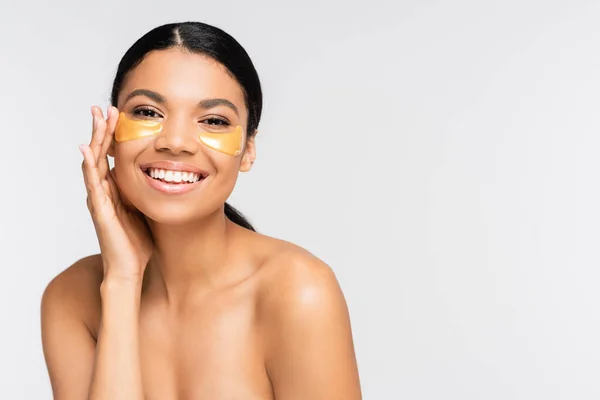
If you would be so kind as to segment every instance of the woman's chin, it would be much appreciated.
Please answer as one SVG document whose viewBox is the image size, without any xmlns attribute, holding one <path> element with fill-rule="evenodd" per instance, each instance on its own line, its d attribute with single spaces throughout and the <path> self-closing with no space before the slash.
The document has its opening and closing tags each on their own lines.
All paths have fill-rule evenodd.
<svg viewBox="0 0 600 400">
<path fill-rule="evenodd" d="M 191 206 L 172 204 L 169 205 L 165 204 L 158 207 L 142 207 L 138 209 L 150 220 L 157 224 L 173 226 L 179 226 L 197 223 L 207 218 L 211 213 L 200 208 L 197 205 Z"/>
</svg>

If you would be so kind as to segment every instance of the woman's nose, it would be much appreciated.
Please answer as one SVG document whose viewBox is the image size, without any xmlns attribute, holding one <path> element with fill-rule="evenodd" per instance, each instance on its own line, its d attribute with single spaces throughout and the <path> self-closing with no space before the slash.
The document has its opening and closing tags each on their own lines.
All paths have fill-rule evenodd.
<svg viewBox="0 0 600 400">
<path fill-rule="evenodd" d="M 196 154 L 199 150 L 200 143 L 197 133 L 197 127 L 194 122 L 190 122 L 172 119 L 164 122 L 162 131 L 156 139 L 155 142 L 155 147 L 157 151 L 167 151 L 173 154 L 187 153 L 192 154 Z"/>
</svg>

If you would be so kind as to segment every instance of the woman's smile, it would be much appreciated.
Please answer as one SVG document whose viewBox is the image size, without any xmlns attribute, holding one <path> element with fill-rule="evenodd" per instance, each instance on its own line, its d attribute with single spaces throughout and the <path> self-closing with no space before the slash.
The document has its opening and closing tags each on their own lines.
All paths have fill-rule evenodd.
<svg viewBox="0 0 600 400">
<path fill-rule="evenodd" d="M 187 193 L 199 187 L 208 175 L 208 173 L 191 164 L 187 163 L 175 162 L 167 160 L 163 160 L 140 165 L 140 168 L 144 175 L 146 181 L 151 188 L 155 189 L 163 193 L 172 194 L 180 194 Z"/>
</svg>

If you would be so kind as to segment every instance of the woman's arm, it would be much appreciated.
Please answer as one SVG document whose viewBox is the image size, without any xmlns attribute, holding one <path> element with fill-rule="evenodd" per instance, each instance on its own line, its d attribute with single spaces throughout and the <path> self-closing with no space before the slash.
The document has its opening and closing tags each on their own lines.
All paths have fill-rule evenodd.
<svg viewBox="0 0 600 400">
<path fill-rule="evenodd" d="M 89 398 L 94 400 L 99 399 L 113 400 L 124 399 L 128 400 L 143 399 L 143 389 L 139 345 L 139 310 L 140 304 L 141 282 L 126 280 L 112 280 L 108 278 L 103 281 L 100 292 L 102 300 L 102 316 L 96 349 L 96 354 Z"/>
<path fill-rule="evenodd" d="M 274 289 L 270 291 L 266 304 L 269 308 L 266 329 L 266 366 L 277 400 L 360 400 L 362 397 L 349 317 L 346 302 L 334 274 L 330 268 L 314 257 L 305 255 L 297 255 L 282 264 L 279 260 L 279 276 L 272 281 Z"/>
</svg>

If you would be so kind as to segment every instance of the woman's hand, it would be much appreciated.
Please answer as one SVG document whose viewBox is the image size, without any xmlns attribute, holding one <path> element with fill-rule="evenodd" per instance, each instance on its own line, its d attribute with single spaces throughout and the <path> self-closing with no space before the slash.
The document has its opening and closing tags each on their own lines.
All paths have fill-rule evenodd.
<svg viewBox="0 0 600 400">
<path fill-rule="evenodd" d="M 99 242 L 104 268 L 104 278 L 132 280 L 140 282 L 153 250 L 153 245 L 151 236 L 143 216 L 139 211 L 125 206 L 120 195 L 116 181 L 115 171 L 109 169 L 107 153 L 114 136 L 114 132 L 119 115 L 118 109 L 110 106 L 107 112 L 107 120 L 104 119 L 102 111 L 99 107 L 92 107 L 93 123 L 92 139 L 89 145 L 81 145 L 80 149 L 84 157 L 82 166 L 83 174 L 88 196 L 87 205 L 91 215 Z"/>
</svg>

